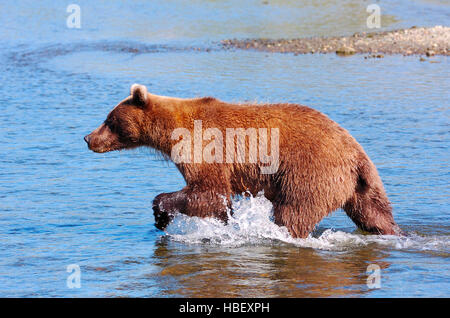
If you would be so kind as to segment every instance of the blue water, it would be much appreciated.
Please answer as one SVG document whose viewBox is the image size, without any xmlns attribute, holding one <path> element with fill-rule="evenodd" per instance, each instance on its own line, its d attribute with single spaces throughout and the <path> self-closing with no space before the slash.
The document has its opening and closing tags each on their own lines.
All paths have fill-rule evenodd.
<svg viewBox="0 0 450 318">
<path fill-rule="evenodd" d="M 450 170 L 449 166 L 450 150 L 450 71 L 448 57 L 433 57 L 435 63 L 419 62 L 419 57 L 387 56 L 382 59 L 364 59 L 359 55 L 343 58 L 332 55 L 298 55 L 222 50 L 216 42 L 226 38 L 263 37 L 284 37 L 349 34 L 365 30 L 365 3 L 345 0 L 340 7 L 323 0 L 316 5 L 268 0 L 269 4 L 253 0 L 243 7 L 240 2 L 190 1 L 138 1 L 128 4 L 116 1 L 77 2 L 82 10 L 82 28 L 78 30 L 66 28 L 66 3 L 19 1 L 0 4 L 0 212 L 0 296 L 38 297 L 171 296 L 285 296 L 442 297 L 450 295 Z M 228 101 L 289 102 L 303 103 L 323 112 L 347 129 L 363 146 L 378 168 L 393 206 L 395 219 L 410 236 L 403 238 L 362 235 L 341 210 L 320 223 L 312 237 L 296 241 L 270 222 L 270 205 L 261 198 L 235 202 L 237 214 L 228 227 L 208 220 L 178 216 L 165 234 L 155 228 L 151 205 L 156 194 L 182 189 L 184 180 L 172 163 L 164 161 L 147 149 L 99 154 L 88 151 L 82 137 L 98 126 L 111 108 L 128 94 L 130 85 L 136 82 L 145 84 L 151 93 L 181 97 L 212 96 Z M 450 4 L 438 1 L 400 1 L 395 4 L 379 1 L 386 18 L 385 28 L 448 24 Z M 81 268 L 81 288 L 68 288 L 66 267 L 75 263 Z M 366 269 L 371 263 L 381 267 L 381 288 L 369 289 Z"/>
</svg>

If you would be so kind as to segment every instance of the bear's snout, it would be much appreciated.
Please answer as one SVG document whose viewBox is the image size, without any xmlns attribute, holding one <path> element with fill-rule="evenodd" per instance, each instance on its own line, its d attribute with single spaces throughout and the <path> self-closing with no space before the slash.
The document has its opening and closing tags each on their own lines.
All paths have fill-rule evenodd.
<svg viewBox="0 0 450 318">
<path fill-rule="evenodd" d="M 116 150 L 123 148 L 122 144 L 118 140 L 117 134 L 113 133 L 107 125 L 103 124 L 96 129 L 92 132 L 84 137 L 84 139 L 87 144 L 89 149 L 95 152 L 101 153 Z"/>
</svg>

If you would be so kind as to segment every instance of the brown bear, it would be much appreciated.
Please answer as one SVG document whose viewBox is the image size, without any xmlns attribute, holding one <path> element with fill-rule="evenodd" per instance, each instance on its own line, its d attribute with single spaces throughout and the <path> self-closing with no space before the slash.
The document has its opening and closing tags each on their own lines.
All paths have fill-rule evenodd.
<svg viewBox="0 0 450 318">
<path fill-rule="evenodd" d="M 324 217 L 336 209 L 342 208 L 358 227 L 367 232 L 377 234 L 400 234 L 400 230 L 393 219 L 391 206 L 376 168 L 358 142 L 344 129 L 320 112 L 305 106 L 294 104 L 230 104 L 211 97 L 184 99 L 149 94 L 143 85 L 134 84 L 131 88 L 131 95 L 117 105 L 98 128 L 84 138 L 90 149 L 96 152 L 104 152 L 146 146 L 156 149 L 168 159 L 172 159 L 186 181 L 186 186 L 178 192 L 160 194 L 152 201 L 156 227 L 163 230 L 177 212 L 192 216 L 218 218 L 226 222 L 230 211 L 232 197 L 245 193 L 254 195 L 263 190 L 265 197 L 272 202 L 275 224 L 286 226 L 293 237 L 305 238 Z"/>
</svg>

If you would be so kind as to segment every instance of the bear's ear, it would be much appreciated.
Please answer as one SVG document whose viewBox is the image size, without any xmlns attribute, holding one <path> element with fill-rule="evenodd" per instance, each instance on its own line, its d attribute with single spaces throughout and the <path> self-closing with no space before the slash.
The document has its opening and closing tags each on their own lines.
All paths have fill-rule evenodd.
<svg viewBox="0 0 450 318">
<path fill-rule="evenodd" d="M 132 97 L 133 103 L 134 103 L 141 106 L 146 104 L 148 96 L 147 95 L 147 89 L 144 85 L 134 84 L 133 84 L 130 89 L 130 93 Z"/>
</svg>

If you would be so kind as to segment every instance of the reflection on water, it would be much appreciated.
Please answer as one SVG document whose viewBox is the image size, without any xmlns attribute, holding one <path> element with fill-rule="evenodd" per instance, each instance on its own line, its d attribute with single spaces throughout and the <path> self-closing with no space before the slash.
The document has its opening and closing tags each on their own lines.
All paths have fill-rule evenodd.
<svg viewBox="0 0 450 318">
<path fill-rule="evenodd" d="M 163 239 L 158 244 L 153 256 L 157 259 L 155 264 L 162 269 L 154 274 L 161 282 L 163 295 L 197 297 L 318 297 L 360 295 L 368 293 L 366 269 L 368 264 L 376 263 L 384 270 L 390 266 L 389 262 L 383 261 L 386 253 L 374 248 L 358 248 L 346 253 L 327 252 L 306 248 L 294 248 L 284 245 L 259 245 L 235 247 L 229 250 L 219 247 L 200 247 L 187 249 L 183 246 L 183 253 L 180 253 L 180 245 Z"/>
</svg>

